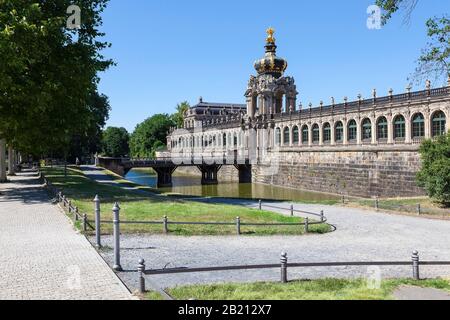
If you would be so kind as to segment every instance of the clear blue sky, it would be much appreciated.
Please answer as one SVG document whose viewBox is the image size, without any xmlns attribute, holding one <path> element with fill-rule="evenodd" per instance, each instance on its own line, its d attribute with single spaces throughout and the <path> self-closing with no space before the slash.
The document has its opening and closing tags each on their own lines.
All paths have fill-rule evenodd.
<svg viewBox="0 0 450 320">
<path fill-rule="evenodd" d="M 340 102 L 345 95 L 354 100 L 359 92 L 365 97 L 369 97 L 373 88 L 377 88 L 379 95 L 385 95 L 391 86 L 397 93 L 404 92 L 409 75 L 414 71 L 416 60 L 427 41 L 425 21 L 432 16 L 450 12 L 450 0 L 420 0 L 409 26 L 402 25 L 402 15 L 395 16 L 391 23 L 380 30 L 369 30 L 366 26 L 366 9 L 374 0 L 308 1 L 291 0 L 279 1 L 230 0 L 224 1 L 200 0 L 111 0 L 105 13 L 103 30 L 107 35 L 105 39 L 112 43 L 112 48 L 103 52 L 119 64 L 101 75 L 100 91 L 109 96 L 112 110 L 108 126 L 122 126 L 133 132 L 136 125 L 155 113 L 172 113 L 178 102 L 186 100 L 193 104 L 197 103 L 199 95 L 209 102 L 222 102 L 245 103 L 244 94 L 249 76 L 255 73 L 253 62 L 264 55 L 265 31 L 269 26 L 275 27 L 278 50 L 278 55 L 288 60 L 289 66 L 286 74 L 295 77 L 299 93 L 298 99 L 306 106 L 310 101 L 316 106 L 321 99 L 328 103 L 332 95 Z"/>
</svg>

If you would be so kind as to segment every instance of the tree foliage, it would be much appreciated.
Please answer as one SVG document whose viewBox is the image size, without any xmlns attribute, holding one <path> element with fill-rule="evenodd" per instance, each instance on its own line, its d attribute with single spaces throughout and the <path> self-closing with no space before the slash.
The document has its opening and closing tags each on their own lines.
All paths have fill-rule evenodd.
<svg viewBox="0 0 450 320">
<path fill-rule="evenodd" d="M 429 42 L 418 59 L 418 65 L 412 77 L 416 82 L 420 83 L 429 78 L 433 78 L 436 82 L 440 79 L 450 77 L 450 21 L 447 14 L 443 16 L 430 18 L 426 23 L 428 37 L 430 38 Z M 411 15 L 419 0 L 376 0 L 376 5 L 380 6 L 384 11 L 382 17 L 382 23 L 385 24 L 391 19 L 393 14 L 399 11 L 405 11 L 405 22 L 409 22 Z"/>
<path fill-rule="evenodd" d="M 130 138 L 129 134 L 125 128 L 109 127 L 104 131 L 102 140 L 103 150 L 103 155 L 110 157 L 124 157 L 128 155 L 130 150 L 129 147 L 129 142 Z"/>
<path fill-rule="evenodd" d="M 130 139 L 130 148 L 132 157 L 138 158 L 153 157 L 155 152 L 162 147 L 166 145 L 168 131 L 175 125 L 172 117 L 166 114 L 156 114 L 143 122 L 137 126 Z"/>
<path fill-rule="evenodd" d="M 422 160 L 422 167 L 417 176 L 418 184 L 425 189 L 430 197 L 442 204 L 448 206 L 450 205 L 450 131 L 449 133 L 440 137 L 434 141 L 430 140 L 425 141 L 420 148 L 420 152 Z"/>
<path fill-rule="evenodd" d="M 101 14 L 109 0 L 81 0 L 76 3 L 81 8 L 82 20 L 81 29 L 66 29 L 67 9 L 73 2 L 69 0 L 28 1 L 2 0 L 0 6 L 0 80 L 0 135 L 22 153 L 29 153 L 37 156 L 53 153 L 68 153 L 73 139 L 77 137 L 84 138 L 89 133 L 98 132 L 98 127 L 106 120 L 104 109 L 98 115 L 92 114 L 97 111 L 93 99 L 102 98 L 97 92 L 98 72 L 105 70 L 113 64 L 99 53 L 110 44 L 97 40 L 104 35 L 98 30 L 102 23 Z"/>
<path fill-rule="evenodd" d="M 183 102 L 177 105 L 176 111 L 177 112 L 172 115 L 173 120 L 175 124 L 178 128 L 183 128 L 184 124 L 184 119 L 185 113 L 189 110 L 190 106 L 190 104 L 186 101 Z"/>
</svg>

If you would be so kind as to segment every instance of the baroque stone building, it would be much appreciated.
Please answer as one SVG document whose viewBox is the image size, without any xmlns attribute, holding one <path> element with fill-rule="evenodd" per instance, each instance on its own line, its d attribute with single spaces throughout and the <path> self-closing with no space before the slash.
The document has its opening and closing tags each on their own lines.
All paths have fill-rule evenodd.
<svg viewBox="0 0 450 320">
<path fill-rule="evenodd" d="M 450 130 L 450 79 L 447 87 L 433 88 L 428 80 L 425 90 L 412 92 L 410 87 L 403 93 L 394 95 L 392 90 L 385 96 L 379 97 L 375 89 L 370 99 L 363 99 L 360 94 L 354 102 L 345 97 L 343 103 L 337 103 L 333 97 L 328 105 L 321 102 L 318 107 L 297 105 L 297 90 L 294 78 L 283 75 L 287 68 L 287 61 L 277 56 L 273 30 L 269 29 L 265 49 L 265 56 L 255 62 L 256 76 L 251 76 L 245 93 L 246 101 L 246 113 L 243 105 L 200 103 L 186 113 L 185 129 L 172 131 L 168 137 L 169 151 L 187 154 L 218 157 L 241 156 L 252 159 L 252 182 L 341 194 L 370 197 L 422 196 L 423 192 L 416 184 L 415 177 L 420 165 L 419 146 L 423 140 L 439 136 Z M 229 178 L 236 174 L 231 167 L 223 167 L 224 175 Z M 266 170 L 270 162 L 278 164 L 276 172 Z"/>
</svg>

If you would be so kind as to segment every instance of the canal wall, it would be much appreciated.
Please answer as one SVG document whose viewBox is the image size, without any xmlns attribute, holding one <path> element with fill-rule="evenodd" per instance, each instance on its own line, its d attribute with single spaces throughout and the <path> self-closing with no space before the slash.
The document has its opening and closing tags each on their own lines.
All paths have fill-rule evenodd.
<svg viewBox="0 0 450 320">
<path fill-rule="evenodd" d="M 283 151 L 269 157 L 279 169 L 267 175 L 267 166 L 253 166 L 253 183 L 261 183 L 308 190 L 365 197 L 398 197 L 421 196 L 425 194 L 423 190 L 416 185 L 416 174 L 420 169 L 421 161 L 417 150 L 384 150 L 356 151 L 348 150 L 324 152 L 322 147 L 321 152 L 308 151 L 302 152 L 296 152 Z"/>
</svg>

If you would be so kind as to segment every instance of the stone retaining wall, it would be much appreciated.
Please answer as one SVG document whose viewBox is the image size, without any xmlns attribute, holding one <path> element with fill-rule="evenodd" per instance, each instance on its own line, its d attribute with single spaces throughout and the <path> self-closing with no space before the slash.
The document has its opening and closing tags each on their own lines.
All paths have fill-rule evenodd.
<svg viewBox="0 0 450 320">
<path fill-rule="evenodd" d="M 424 191 L 416 185 L 416 174 L 420 169 L 420 157 L 417 151 L 349 151 L 345 152 L 280 152 L 278 156 L 279 164 L 279 171 L 274 175 L 264 175 L 264 167 L 260 166 L 253 167 L 253 182 L 305 189 L 307 190 L 366 197 L 403 197 L 424 195 Z"/>
</svg>

